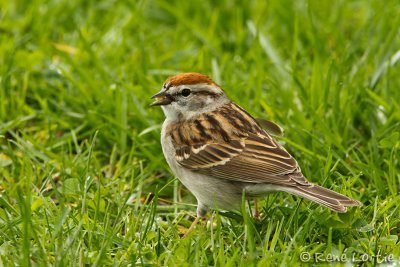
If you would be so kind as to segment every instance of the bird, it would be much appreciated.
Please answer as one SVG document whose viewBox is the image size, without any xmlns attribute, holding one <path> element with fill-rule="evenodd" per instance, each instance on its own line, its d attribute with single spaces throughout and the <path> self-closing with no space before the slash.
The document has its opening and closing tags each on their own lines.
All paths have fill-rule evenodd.
<svg viewBox="0 0 400 267">
<path fill-rule="evenodd" d="M 299 165 L 283 146 L 277 142 L 269 132 L 263 128 L 261 124 L 246 111 L 237 104 L 230 100 L 224 90 L 210 78 L 206 75 L 192 72 L 178 74 L 167 79 L 163 85 L 161 90 L 151 98 L 155 100 L 150 106 L 161 106 L 165 116 L 161 131 L 161 145 L 164 156 L 173 173 L 181 182 L 197 199 L 197 216 L 183 237 L 187 236 L 193 229 L 200 219 L 205 216 L 210 209 L 231 210 L 240 210 L 243 194 L 248 198 L 262 197 L 272 192 L 286 192 L 296 196 L 302 197 L 340 213 L 347 212 L 347 207 L 363 205 L 359 201 L 346 196 L 308 181 L 302 173 Z"/>
</svg>

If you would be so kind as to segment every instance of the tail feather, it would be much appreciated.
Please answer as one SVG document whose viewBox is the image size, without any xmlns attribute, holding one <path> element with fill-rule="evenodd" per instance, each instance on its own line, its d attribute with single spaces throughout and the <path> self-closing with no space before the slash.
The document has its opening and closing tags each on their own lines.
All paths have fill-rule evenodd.
<svg viewBox="0 0 400 267">
<path fill-rule="evenodd" d="M 312 185 L 310 186 L 301 186 L 293 187 L 284 191 L 286 191 L 292 194 L 300 196 L 322 205 L 327 207 L 335 211 L 343 213 L 347 211 L 347 207 L 352 206 L 362 206 L 362 203 L 358 201 L 333 191 L 317 185 Z"/>
</svg>

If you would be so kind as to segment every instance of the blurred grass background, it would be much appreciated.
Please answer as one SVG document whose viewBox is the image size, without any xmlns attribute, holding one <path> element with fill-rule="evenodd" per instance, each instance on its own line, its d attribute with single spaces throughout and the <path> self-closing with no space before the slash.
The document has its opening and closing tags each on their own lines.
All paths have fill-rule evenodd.
<svg viewBox="0 0 400 267">
<path fill-rule="evenodd" d="M 393 256 L 392 262 L 400 264 L 400 214 L 399 210 L 400 170 L 399 157 L 400 101 L 400 4 L 397 0 L 381 1 L 274 1 L 70 1 L 17 0 L 0 2 L 0 266 L 136 265 L 187 266 L 302 265 L 300 255 L 309 252 L 313 263 L 317 254 L 361 258 L 363 254 L 370 255 L 365 265 L 375 265 L 386 256 Z M 148 107 L 152 95 L 158 91 L 168 76 L 187 71 L 195 71 L 207 74 L 223 87 L 231 98 L 255 116 L 275 121 L 285 129 L 285 136 L 280 140 L 297 159 L 305 175 L 312 181 L 362 201 L 365 206 L 351 209 L 347 214 L 337 214 L 319 206 L 282 193 L 272 194 L 261 202 L 262 214 L 260 222 L 233 214 L 211 213 L 209 222 L 203 221 L 189 238 L 180 241 L 179 235 L 195 217 L 195 199 L 174 178 L 164 160 L 159 142 L 160 126 L 164 117 L 160 109 Z"/>
</svg>

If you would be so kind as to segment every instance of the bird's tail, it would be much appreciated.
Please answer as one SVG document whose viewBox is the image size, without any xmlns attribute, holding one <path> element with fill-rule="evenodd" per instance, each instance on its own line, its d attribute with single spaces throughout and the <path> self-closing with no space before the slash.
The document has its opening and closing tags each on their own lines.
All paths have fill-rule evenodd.
<svg viewBox="0 0 400 267">
<path fill-rule="evenodd" d="M 335 211 L 343 213 L 347 211 L 347 207 L 352 206 L 362 206 L 362 203 L 358 201 L 333 191 L 317 185 L 312 185 L 310 186 L 298 186 L 291 188 L 289 193 L 300 196 L 317 203 L 329 208 Z"/>
</svg>

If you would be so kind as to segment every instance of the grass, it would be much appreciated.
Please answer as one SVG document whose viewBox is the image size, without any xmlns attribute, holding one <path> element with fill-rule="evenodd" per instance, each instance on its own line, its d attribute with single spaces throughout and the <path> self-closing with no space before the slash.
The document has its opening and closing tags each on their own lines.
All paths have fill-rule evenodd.
<svg viewBox="0 0 400 267">
<path fill-rule="evenodd" d="M 399 1 L 250 1 L 246 3 L 239 1 L 32 1 L 16 0 L 0 2 L 0 266 L 104 266 L 149 265 L 172 266 L 299 266 L 305 262 L 343 265 L 347 262 L 372 266 L 386 260 L 393 265 L 400 265 L 400 195 L 400 104 L 400 38 Z M 196 200 L 172 175 L 162 155 L 159 140 L 163 114 L 159 108 L 149 108 L 150 96 L 158 91 L 167 76 L 186 71 L 198 71 L 209 75 L 225 89 L 230 97 L 255 116 L 275 121 L 285 129 L 285 136 L 279 139 L 297 159 L 305 175 L 312 181 L 362 201 L 364 207 L 351 209 L 345 214 L 338 214 L 304 200 L 281 193 L 271 194 L 260 202 L 261 220 L 255 220 L 245 211 L 243 215 L 215 211 L 186 239 L 180 241 L 180 234 L 194 220 Z"/>
</svg>

